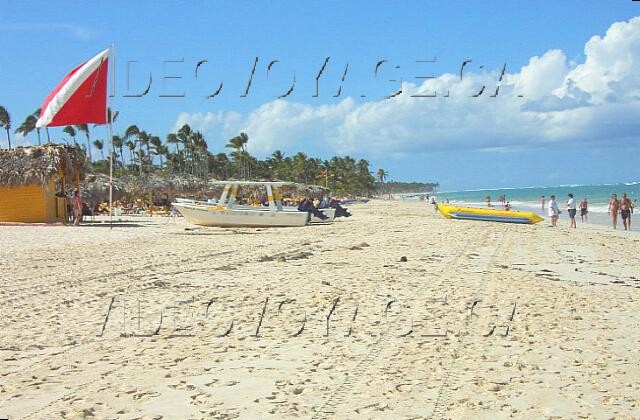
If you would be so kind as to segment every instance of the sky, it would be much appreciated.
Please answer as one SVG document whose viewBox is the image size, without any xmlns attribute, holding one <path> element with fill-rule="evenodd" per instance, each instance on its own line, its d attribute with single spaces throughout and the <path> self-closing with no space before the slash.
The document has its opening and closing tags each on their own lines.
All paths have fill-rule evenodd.
<svg viewBox="0 0 640 420">
<path fill-rule="evenodd" d="M 455 1 L 331 1 L 317 2 L 179 1 L 41 2 L 4 0 L 0 15 L 0 103 L 10 111 L 14 129 L 35 110 L 69 70 L 114 44 L 110 86 L 112 107 L 121 113 L 113 129 L 121 134 L 131 123 L 162 138 L 186 123 L 203 132 L 211 150 L 219 153 L 230 138 L 243 131 L 249 135 L 249 151 L 261 159 L 279 149 L 289 156 L 301 151 L 310 156 L 348 155 L 369 160 L 373 171 L 383 167 L 394 181 L 438 182 L 445 190 L 640 181 L 640 2 L 618 0 L 606 1 L 469 2 Z M 34 133 L 13 139 L 19 146 L 38 142 Z M 92 138 L 108 138 L 105 127 L 92 128 Z M 66 137 L 59 127 L 49 130 L 56 141 Z M 6 136 L 0 133 L 0 145 L 6 148 Z M 148 94 L 137 98 L 146 88 L 152 80 Z"/>
</svg>

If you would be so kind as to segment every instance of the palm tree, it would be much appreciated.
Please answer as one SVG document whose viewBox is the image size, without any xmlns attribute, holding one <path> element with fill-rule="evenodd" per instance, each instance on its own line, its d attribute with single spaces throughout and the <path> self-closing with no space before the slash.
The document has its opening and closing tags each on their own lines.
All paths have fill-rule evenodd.
<svg viewBox="0 0 640 420">
<path fill-rule="evenodd" d="M 75 126 L 78 132 L 81 132 L 85 134 L 87 142 L 87 150 L 89 158 L 89 162 L 92 162 L 92 156 L 91 147 L 90 134 L 89 129 L 87 124 L 79 124 Z"/>
<path fill-rule="evenodd" d="M 95 140 L 94 140 L 93 144 L 100 152 L 102 156 L 102 160 L 105 160 L 103 148 L 104 146 L 104 144 L 102 140 L 97 139 Z"/>
<path fill-rule="evenodd" d="M 113 135 L 112 138 L 112 143 L 115 150 L 116 147 L 119 151 L 122 165 L 124 168 L 124 163 L 123 146 L 124 144 L 122 138 L 118 135 Z"/>
<path fill-rule="evenodd" d="M 274 151 L 271 156 L 271 157 L 266 160 L 268 167 L 270 172 L 269 177 L 275 179 L 281 179 L 284 174 L 284 165 L 285 157 L 284 153 L 279 150 Z"/>
<path fill-rule="evenodd" d="M 382 188 L 382 194 L 384 194 L 384 183 L 387 177 L 388 177 L 388 173 L 383 169 L 381 168 L 377 170 L 376 176 L 378 181 L 383 184 L 381 188 Z"/>
<path fill-rule="evenodd" d="M 186 171 L 186 165 L 189 158 L 190 160 L 191 144 L 190 146 L 191 141 L 192 129 L 188 124 L 184 124 L 178 131 L 176 134 L 176 138 L 178 139 L 178 142 L 184 144 L 184 153 L 183 164 L 181 168 L 182 171 Z"/>
<path fill-rule="evenodd" d="M 148 133 L 146 131 L 142 130 L 143 131 L 140 131 L 138 135 L 139 143 L 139 148 L 142 148 L 142 146 L 145 146 L 146 150 L 146 155 L 139 155 L 142 156 L 146 156 L 146 160 L 149 160 L 148 164 L 152 164 L 149 142 L 150 137 Z"/>
<path fill-rule="evenodd" d="M 207 143 L 204 137 L 200 131 L 197 131 L 192 134 L 191 139 L 194 160 L 198 162 L 197 163 L 199 168 L 199 176 L 205 177 L 208 170 L 208 166 L 207 162 L 209 153 Z"/>
<path fill-rule="evenodd" d="M 179 140 L 176 135 L 175 133 L 171 133 L 166 136 L 166 143 L 167 145 L 171 144 L 175 144 L 176 149 L 176 153 L 180 151 L 179 146 Z"/>
<path fill-rule="evenodd" d="M 134 157 L 133 153 L 136 147 L 135 142 L 131 141 L 132 140 L 127 140 L 125 143 L 125 144 L 129 150 L 130 160 L 130 165 L 132 165 L 134 161 Z"/>
<path fill-rule="evenodd" d="M 301 182 L 307 184 L 307 156 L 304 152 L 300 152 L 293 156 L 293 161 L 296 179 L 296 181 Z"/>
<path fill-rule="evenodd" d="M 63 130 L 63 132 L 67 134 L 72 137 L 74 144 L 77 148 L 78 145 L 75 138 L 76 134 L 76 131 L 73 126 L 65 126 Z"/>
<path fill-rule="evenodd" d="M 240 176 L 245 179 L 246 173 L 244 163 L 244 158 L 247 153 L 246 149 L 246 145 L 248 142 L 248 135 L 245 133 L 241 133 L 230 140 L 225 147 L 234 148 L 232 155 L 239 165 L 240 172 Z"/>
<path fill-rule="evenodd" d="M 40 118 L 41 112 L 41 108 L 38 108 L 31 114 L 38 119 Z M 51 143 L 48 127 L 45 127 L 45 129 L 47 136 L 47 141 L 49 144 Z M 38 141 L 40 145 L 40 127 L 36 127 L 36 131 L 38 136 Z"/>
<path fill-rule="evenodd" d="M 7 135 L 8 148 L 11 149 L 10 133 L 11 125 L 11 120 L 10 115 L 7 110 L 4 106 L 0 106 L 0 127 L 5 128 Z"/>
<path fill-rule="evenodd" d="M 180 169 L 180 150 L 179 146 L 180 142 L 176 134 L 174 133 L 169 133 L 166 137 L 165 143 L 167 150 L 167 163 L 171 162 L 171 166 L 170 168 L 172 172 L 176 168 Z M 175 149 L 174 158 L 170 159 L 169 156 L 169 147 L 171 144 L 175 144 Z"/>
<path fill-rule="evenodd" d="M 136 125 L 130 125 L 125 131 L 124 137 L 123 139 L 127 141 L 127 145 L 131 151 L 132 161 L 134 155 L 133 151 L 135 150 L 136 145 L 140 131 Z M 142 175 L 142 161 L 139 161 L 139 171 Z M 135 140 L 131 142 L 131 138 L 135 138 Z"/>
<path fill-rule="evenodd" d="M 170 155 L 169 148 L 166 144 L 161 144 L 157 151 L 157 153 L 160 159 L 160 164 L 161 170 L 163 167 L 163 156 L 167 159 L 167 163 Z"/>
<path fill-rule="evenodd" d="M 163 164 L 163 159 L 164 151 L 163 146 L 161 140 L 158 136 L 151 136 L 149 139 L 149 143 L 153 146 L 153 150 L 154 154 L 158 156 L 160 159 L 160 167 L 162 170 Z"/>
<path fill-rule="evenodd" d="M 36 125 L 37 119 L 34 115 L 30 115 L 28 116 L 27 116 L 24 122 L 16 129 L 14 133 L 19 133 L 23 135 L 25 137 L 36 128 L 35 123 Z M 40 137 L 38 133 L 38 143 L 40 146 Z"/>
</svg>

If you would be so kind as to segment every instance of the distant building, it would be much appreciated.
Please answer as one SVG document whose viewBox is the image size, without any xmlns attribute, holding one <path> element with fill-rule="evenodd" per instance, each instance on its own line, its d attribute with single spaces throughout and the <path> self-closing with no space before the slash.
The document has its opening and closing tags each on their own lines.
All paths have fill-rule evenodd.
<svg viewBox="0 0 640 420">
<path fill-rule="evenodd" d="M 46 145 L 35 147 L 20 147 L 10 150 L 0 150 L 0 222 L 44 223 L 65 222 L 67 217 L 66 194 L 74 188 L 78 188 L 85 170 L 83 157 L 76 148 L 64 145 Z"/>
</svg>

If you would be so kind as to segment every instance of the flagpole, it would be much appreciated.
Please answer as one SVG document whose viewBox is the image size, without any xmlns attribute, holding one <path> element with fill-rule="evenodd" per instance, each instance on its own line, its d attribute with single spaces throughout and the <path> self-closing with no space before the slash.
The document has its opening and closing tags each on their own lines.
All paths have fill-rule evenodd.
<svg viewBox="0 0 640 420">
<path fill-rule="evenodd" d="M 113 142 L 112 127 L 113 111 L 109 113 L 111 102 L 110 96 L 107 88 L 107 108 L 108 134 L 110 145 L 109 172 L 109 202 L 110 224 L 110 230 L 113 226 L 113 167 L 114 147 Z M 112 44 L 110 54 L 111 61 L 115 66 L 115 55 L 114 53 L 115 49 L 114 44 Z"/>
</svg>

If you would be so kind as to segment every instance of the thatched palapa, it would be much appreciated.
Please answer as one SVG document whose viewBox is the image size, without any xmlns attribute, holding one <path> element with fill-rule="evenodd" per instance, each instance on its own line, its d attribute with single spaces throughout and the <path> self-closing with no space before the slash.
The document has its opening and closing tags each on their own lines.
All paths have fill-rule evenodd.
<svg viewBox="0 0 640 420">
<path fill-rule="evenodd" d="M 206 190 L 206 182 L 192 175 L 184 175 L 170 174 L 162 176 L 155 174 L 146 174 L 142 176 L 132 175 L 123 176 L 120 180 L 127 194 L 132 197 L 136 197 L 149 196 L 157 198 L 167 198 L 171 199 L 183 195 L 200 194 Z"/>
<path fill-rule="evenodd" d="M 69 183 L 75 183 L 83 179 L 85 170 L 83 157 L 76 148 L 70 146 L 53 144 L 44 146 L 30 147 L 20 147 L 9 150 L 0 150 L 0 185 L 14 187 L 19 185 L 36 184 L 45 186 L 54 178 L 64 177 L 65 181 Z"/>
<path fill-rule="evenodd" d="M 0 150 L 0 218 L 0 222 L 61 222 L 66 220 L 66 201 L 64 197 L 68 186 L 78 186 L 80 181 L 84 176 L 84 158 L 76 148 L 63 145 L 46 145 L 35 147 L 19 147 L 12 150 Z"/>
<path fill-rule="evenodd" d="M 109 176 L 101 173 L 86 174 L 85 180 L 81 184 L 81 191 L 83 200 L 90 202 L 93 205 L 97 203 L 108 202 L 110 193 L 109 188 L 109 184 L 110 180 Z M 124 184 L 118 179 L 114 178 L 112 184 L 113 196 L 113 200 L 119 200 L 124 197 L 126 193 Z"/>
</svg>

